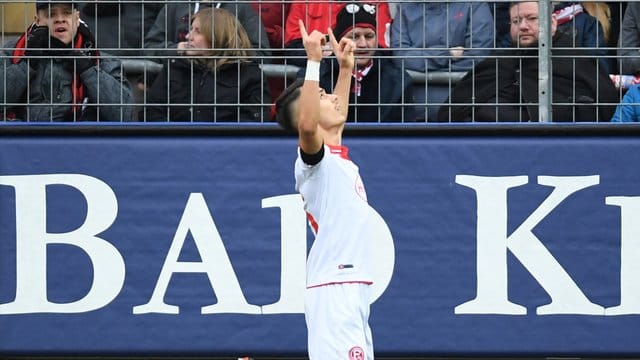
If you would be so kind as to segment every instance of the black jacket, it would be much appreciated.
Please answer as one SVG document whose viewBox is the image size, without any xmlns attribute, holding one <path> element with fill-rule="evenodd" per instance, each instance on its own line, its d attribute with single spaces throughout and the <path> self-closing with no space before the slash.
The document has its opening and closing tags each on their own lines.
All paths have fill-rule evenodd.
<svg viewBox="0 0 640 360">
<path fill-rule="evenodd" d="M 438 113 L 438 122 L 466 122 L 470 121 L 485 122 L 519 122 L 538 121 L 538 60 L 537 47 L 505 50 L 482 62 L 469 72 L 456 86 Z M 618 93 L 606 72 L 593 56 L 586 56 L 583 50 L 573 48 L 569 49 L 552 49 L 551 65 L 552 69 L 552 121 L 557 122 L 582 122 L 609 121 L 613 115 L 616 105 L 620 100 Z M 570 48 L 573 43 L 571 36 L 563 32 L 557 32 L 553 39 L 553 48 Z M 459 105 L 446 105 L 450 103 Z"/>
<path fill-rule="evenodd" d="M 169 69 L 165 66 L 154 82 L 148 94 L 147 103 L 162 104 L 147 106 L 146 111 L 141 114 L 140 121 L 213 122 L 264 121 L 268 120 L 268 106 L 271 102 L 267 84 L 258 65 L 252 62 L 236 63 L 227 63 L 214 72 L 196 62 L 185 59 L 171 59 Z"/>
<path fill-rule="evenodd" d="M 373 66 L 367 75 L 362 78 L 360 97 L 351 91 L 349 101 L 349 109 L 347 117 L 347 122 L 390 122 L 413 121 L 414 117 L 414 101 L 411 86 L 412 82 L 409 74 L 398 66 L 389 57 L 375 57 Z M 338 61 L 322 60 L 320 75 L 320 85 L 327 93 L 332 93 L 339 74 L 339 66 Z M 385 55 L 380 50 L 375 56 Z M 352 90 L 356 80 L 352 79 Z M 304 68 L 299 75 L 304 76 Z"/>
</svg>

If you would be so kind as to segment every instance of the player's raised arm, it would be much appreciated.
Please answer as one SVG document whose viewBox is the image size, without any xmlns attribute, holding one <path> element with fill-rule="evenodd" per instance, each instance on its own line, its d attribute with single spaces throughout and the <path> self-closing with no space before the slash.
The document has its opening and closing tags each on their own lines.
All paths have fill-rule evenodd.
<svg viewBox="0 0 640 360">
<path fill-rule="evenodd" d="M 301 88 L 299 103 L 298 130 L 300 147 L 306 154 L 314 154 L 318 152 L 323 145 L 323 140 L 322 135 L 318 128 L 318 123 L 320 119 L 320 89 L 319 85 L 320 63 L 322 59 L 322 43 L 325 35 L 315 30 L 309 35 L 301 19 L 299 25 L 303 43 L 307 56 L 307 64 L 304 84 Z"/>
<path fill-rule="evenodd" d="M 346 118 L 348 111 L 349 99 L 349 95 L 351 87 L 351 82 L 353 75 L 353 70 L 355 62 L 354 55 L 354 50 L 356 46 L 352 39 L 345 36 L 338 42 L 335 37 L 332 30 L 329 27 L 328 32 L 329 38 L 335 55 L 338 61 L 340 68 L 338 78 L 334 90 L 334 94 L 338 96 L 338 98 L 342 115 Z"/>
</svg>

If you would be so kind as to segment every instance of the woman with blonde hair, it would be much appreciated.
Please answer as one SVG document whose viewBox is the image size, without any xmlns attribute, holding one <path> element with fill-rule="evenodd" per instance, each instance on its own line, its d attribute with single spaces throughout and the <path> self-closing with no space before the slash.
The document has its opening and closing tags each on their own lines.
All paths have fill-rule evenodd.
<svg viewBox="0 0 640 360">
<path fill-rule="evenodd" d="M 170 59 L 154 82 L 148 94 L 147 103 L 146 110 L 141 120 L 152 121 L 232 122 L 247 121 L 268 121 L 268 106 L 271 100 L 265 79 L 257 63 L 252 60 L 255 55 L 246 32 L 235 16 L 226 10 L 218 8 L 204 8 L 193 16 L 190 30 L 185 41 L 178 44 L 179 57 Z"/>
</svg>

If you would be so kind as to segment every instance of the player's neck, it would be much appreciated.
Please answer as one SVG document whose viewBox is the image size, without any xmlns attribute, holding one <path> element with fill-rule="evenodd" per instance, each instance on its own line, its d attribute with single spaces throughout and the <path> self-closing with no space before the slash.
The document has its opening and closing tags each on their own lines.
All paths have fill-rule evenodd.
<svg viewBox="0 0 640 360">
<path fill-rule="evenodd" d="M 325 130 L 323 137 L 324 143 L 328 145 L 341 145 L 342 141 L 342 133 L 345 125 L 341 125 L 327 130 Z"/>
</svg>

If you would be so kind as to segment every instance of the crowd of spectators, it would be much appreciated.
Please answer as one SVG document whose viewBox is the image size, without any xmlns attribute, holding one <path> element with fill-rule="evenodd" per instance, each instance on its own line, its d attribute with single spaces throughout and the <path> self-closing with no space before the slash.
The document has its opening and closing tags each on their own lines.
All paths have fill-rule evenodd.
<svg viewBox="0 0 640 360">
<path fill-rule="evenodd" d="M 324 1 L 164 1 L 160 0 L 104 1 L 36 0 L 34 22 L 25 24 L 24 32 L 2 45 L 0 96 L 3 120 L 37 122 L 68 121 L 273 122 L 272 104 L 289 83 L 304 72 L 305 59 L 297 23 L 302 19 L 308 31 L 332 29 L 338 39 L 348 35 L 356 44 L 356 68 L 353 75 L 348 122 L 534 122 L 542 120 L 577 122 L 639 122 L 640 116 L 640 52 L 640 2 L 549 2 L 547 14 L 539 14 L 539 2 L 390 2 L 378 0 Z M 539 111 L 540 64 L 548 66 L 551 95 L 550 119 Z M 321 87 L 331 93 L 337 74 L 336 61 L 327 58 L 321 65 Z M 547 58 L 538 55 L 539 43 L 550 46 Z M 543 18 L 549 27 L 538 31 Z M 549 43 L 538 35 L 548 34 Z"/>
</svg>

